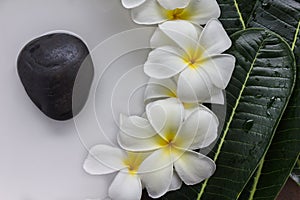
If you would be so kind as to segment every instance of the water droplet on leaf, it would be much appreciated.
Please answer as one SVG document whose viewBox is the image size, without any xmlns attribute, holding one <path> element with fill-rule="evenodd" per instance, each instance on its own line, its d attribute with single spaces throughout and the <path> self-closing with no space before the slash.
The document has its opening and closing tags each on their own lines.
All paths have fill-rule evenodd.
<svg viewBox="0 0 300 200">
<path fill-rule="evenodd" d="M 273 72 L 275 73 L 275 76 L 280 77 L 281 77 L 281 74 L 277 71 Z"/>
<path fill-rule="evenodd" d="M 243 125 L 243 129 L 245 132 L 249 132 L 249 130 L 253 127 L 254 123 L 254 120 L 250 119 L 246 121 L 245 122 Z"/>
<path fill-rule="evenodd" d="M 252 19 L 255 23 L 256 19 L 256 12 L 254 12 L 252 16 Z"/>
<path fill-rule="evenodd" d="M 259 98 L 263 97 L 262 96 L 261 94 L 258 94 L 254 97 Z"/>
<path fill-rule="evenodd" d="M 270 8 L 271 6 L 271 4 L 267 1 L 266 1 L 262 3 L 262 8 L 266 10 Z"/>
<path fill-rule="evenodd" d="M 277 97 L 273 96 L 267 104 L 267 107 L 268 109 L 271 108 L 275 101 L 276 101 Z"/>
</svg>

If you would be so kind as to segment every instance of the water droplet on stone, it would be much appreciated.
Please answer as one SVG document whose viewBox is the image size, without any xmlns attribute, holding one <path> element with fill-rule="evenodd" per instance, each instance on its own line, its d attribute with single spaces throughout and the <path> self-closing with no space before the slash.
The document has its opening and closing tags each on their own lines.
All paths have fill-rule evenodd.
<svg viewBox="0 0 300 200">
<path fill-rule="evenodd" d="M 94 74 L 94 69 L 91 57 L 87 46 L 78 38 L 72 35 L 61 33 L 56 33 L 43 36 L 31 41 L 23 48 L 18 57 L 18 64 L 17 62 L 18 73 L 22 83 L 28 95 L 37 107 L 45 114 L 49 117 L 56 120 L 68 120 L 80 112 L 86 102 Z M 75 89 L 80 90 L 81 94 L 76 97 L 76 102 L 74 102 L 73 94 Z"/>
<path fill-rule="evenodd" d="M 249 132 L 249 130 L 253 127 L 254 123 L 254 120 L 250 119 L 248 121 L 247 119 L 243 125 L 243 129 L 245 132 Z"/>
</svg>

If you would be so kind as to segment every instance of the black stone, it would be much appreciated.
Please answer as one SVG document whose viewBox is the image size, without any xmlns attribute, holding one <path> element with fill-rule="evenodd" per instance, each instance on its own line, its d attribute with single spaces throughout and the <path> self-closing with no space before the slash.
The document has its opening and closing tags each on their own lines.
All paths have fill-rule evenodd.
<svg viewBox="0 0 300 200">
<path fill-rule="evenodd" d="M 94 74 L 94 69 L 91 57 L 87 46 L 78 38 L 72 35 L 61 33 L 54 33 L 37 38 L 27 44 L 21 51 L 18 58 L 17 65 L 18 73 L 22 83 L 28 95 L 37 107 L 45 114 L 49 117 L 56 120 L 67 120 L 78 114 L 83 107 L 87 99 Z M 77 94 L 73 97 L 74 90 Z"/>
</svg>

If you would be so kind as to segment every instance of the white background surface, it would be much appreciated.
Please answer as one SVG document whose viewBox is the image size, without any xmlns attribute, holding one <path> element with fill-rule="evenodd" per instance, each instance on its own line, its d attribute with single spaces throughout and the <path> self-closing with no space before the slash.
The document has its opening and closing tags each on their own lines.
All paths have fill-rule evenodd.
<svg viewBox="0 0 300 200">
<path fill-rule="evenodd" d="M 97 74 L 102 72 L 103 76 L 95 79 L 95 90 L 89 100 L 91 104 L 76 118 L 77 130 L 74 121 L 58 122 L 50 119 L 40 112 L 27 95 L 18 77 L 16 67 L 16 61 L 18 53 L 24 45 L 32 39 L 52 30 L 64 30 L 73 32 L 85 40 L 90 50 L 107 38 L 122 31 L 137 27 L 131 20 L 129 12 L 121 6 L 120 0 L 0 0 L 0 108 L 0 199 L 11 200 L 82 200 L 88 198 L 103 198 L 106 194 L 107 186 L 113 176 L 91 176 L 82 171 L 82 164 L 87 154 L 86 148 L 98 143 L 113 143 L 117 129 L 113 116 L 117 117 L 120 112 L 143 113 L 142 98 L 142 88 L 137 88 L 148 80 L 143 74 L 141 67 L 133 68 L 131 67 L 142 64 L 146 57 L 146 51 L 131 53 L 115 62 L 105 71 L 98 64 L 103 57 L 98 56 L 102 51 L 103 56 L 103 46 L 95 50 L 94 59 Z M 109 47 L 119 49 L 120 44 L 116 43 Z M 137 89 L 138 93 L 134 93 L 128 104 L 129 95 Z M 94 115 L 98 118 L 98 128 L 94 123 Z"/>
</svg>

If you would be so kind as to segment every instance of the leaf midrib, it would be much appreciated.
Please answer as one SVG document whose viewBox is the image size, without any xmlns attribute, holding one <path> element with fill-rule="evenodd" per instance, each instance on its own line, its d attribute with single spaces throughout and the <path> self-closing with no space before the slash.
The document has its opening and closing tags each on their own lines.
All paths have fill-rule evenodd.
<svg viewBox="0 0 300 200">
<path fill-rule="evenodd" d="M 243 18 L 242 13 L 240 11 L 239 6 L 237 2 L 237 0 L 234 0 L 234 4 L 236 9 L 239 16 L 239 18 L 241 22 L 243 30 L 247 29 L 246 28 L 245 22 Z"/>
<path fill-rule="evenodd" d="M 255 194 L 256 188 L 257 190 L 257 185 L 259 181 L 261 174 L 265 159 L 266 153 L 265 154 L 260 163 L 259 164 L 257 172 L 255 177 L 254 178 L 254 182 L 252 188 L 250 192 L 249 200 L 253 200 Z"/>
<path fill-rule="evenodd" d="M 298 38 L 298 36 L 300 28 L 300 20 L 299 20 L 297 28 L 294 36 L 294 40 L 291 47 L 292 51 L 294 51 Z"/>
<path fill-rule="evenodd" d="M 253 200 L 253 198 L 255 194 L 257 187 L 257 185 L 260 179 L 261 174 L 261 170 L 262 170 L 265 158 L 266 153 L 259 164 L 258 169 L 258 170 L 254 178 L 254 182 L 252 186 L 252 190 L 250 191 L 250 195 L 248 200 Z M 298 38 L 298 36 L 300 28 L 300 21 L 299 19 L 298 23 L 295 33 L 293 42 L 291 48 L 292 51 L 294 51 Z"/>
<path fill-rule="evenodd" d="M 256 62 L 260 51 L 265 44 L 265 40 L 268 38 L 264 38 L 252 62 L 248 73 L 243 84 L 237 100 L 230 116 L 229 120 L 226 125 L 223 135 L 221 139 L 216 153 L 214 157 L 214 161 L 215 163 L 218 158 L 218 157 L 221 152 L 222 147 L 230 127 L 231 123 L 233 120 L 235 113 L 236 115 L 236 110 L 238 107 L 240 100 L 245 89 L 249 78 L 254 66 L 254 65 Z M 203 194 L 206 187 L 207 183 L 209 179 L 206 179 L 202 186 L 198 196 L 197 200 L 201 200 L 200 199 Z"/>
</svg>

